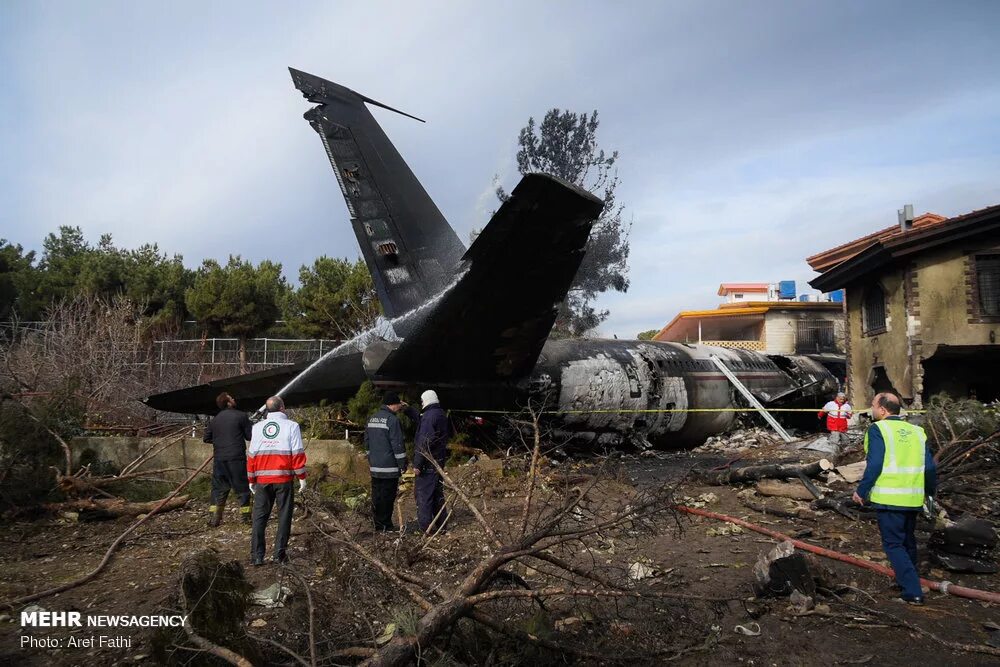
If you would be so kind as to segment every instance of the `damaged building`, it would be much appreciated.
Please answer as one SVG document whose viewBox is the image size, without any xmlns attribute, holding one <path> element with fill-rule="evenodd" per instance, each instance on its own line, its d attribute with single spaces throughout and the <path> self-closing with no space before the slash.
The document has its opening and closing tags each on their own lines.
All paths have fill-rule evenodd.
<svg viewBox="0 0 1000 667">
<path fill-rule="evenodd" d="M 847 386 L 854 404 L 867 404 L 878 391 L 894 391 L 913 407 L 921 407 L 930 396 L 940 393 L 989 401 L 1000 398 L 1000 204 L 952 218 L 927 213 L 914 219 L 909 205 L 900 212 L 898 224 L 806 258 L 811 267 L 822 274 L 809 283 L 821 291 L 845 289 Z"/>
<path fill-rule="evenodd" d="M 727 348 L 751 350 L 768 354 L 843 354 L 845 337 L 842 292 L 838 291 L 824 296 L 818 301 L 807 295 L 796 296 L 795 280 L 776 283 L 722 283 L 717 294 L 726 300 L 715 309 L 679 312 L 652 340 L 668 342 L 697 343 Z"/>
</svg>

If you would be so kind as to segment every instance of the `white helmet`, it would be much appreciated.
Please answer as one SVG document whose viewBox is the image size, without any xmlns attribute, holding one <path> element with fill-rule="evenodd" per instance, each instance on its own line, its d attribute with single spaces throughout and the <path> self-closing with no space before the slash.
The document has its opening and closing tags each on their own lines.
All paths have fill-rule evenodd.
<svg viewBox="0 0 1000 667">
<path fill-rule="evenodd" d="M 431 390 L 426 390 L 421 394 L 422 408 L 426 408 L 432 404 L 439 403 L 439 399 L 435 391 Z"/>
</svg>

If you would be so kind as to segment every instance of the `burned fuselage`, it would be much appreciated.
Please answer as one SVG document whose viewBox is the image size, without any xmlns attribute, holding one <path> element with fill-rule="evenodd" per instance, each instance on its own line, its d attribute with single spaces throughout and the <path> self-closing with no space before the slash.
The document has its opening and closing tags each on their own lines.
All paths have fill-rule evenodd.
<svg viewBox="0 0 1000 667">
<path fill-rule="evenodd" d="M 825 366 L 804 356 L 780 357 L 781 364 L 761 353 L 708 346 L 658 342 L 603 340 L 575 341 L 557 340 L 546 343 L 524 391 L 537 399 L 549 396 L 548 405 L 554 406 L 551 424 L 567 441 L 598 446 L 645 445 L 660 449 L 692 447 L 732 426 L 736 414 L 732 408 L 746 406 L 731 383 L 710 358 L 715 355 L 759 399 L 774 406 L 811 405 L 837 391 L 838 381 Z"/>
</svg>

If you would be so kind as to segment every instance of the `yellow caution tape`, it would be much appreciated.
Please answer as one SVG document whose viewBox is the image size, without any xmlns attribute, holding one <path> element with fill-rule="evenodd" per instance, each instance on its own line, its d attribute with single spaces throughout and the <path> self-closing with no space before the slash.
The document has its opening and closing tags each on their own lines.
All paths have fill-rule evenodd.
<svg viewBox="0 0 1000 667">
<path fill-rule="evenodd" d="M 580 414 L 645 414 L 668 413 L 697 413 L 730 412 L 758 412 L 756 408 L 749 407 L 729 408 L 645 409 L 603 409 L 581 410 L 545 410 L 538 413 L 545 415 Z M 525 411 L 503 410 L 487 410 L 449 409 L 450 412 L 477 414 L 523 414 Z M 765 412 L 811 412 L 816 413 L 821 412 L 822 408 L 766 408 Z M 925 410 L 903 410 L 902 415 L 928 412 Z M 869 410 L 854 411 L 858 414 L 867 414 Z"/>
</svg>

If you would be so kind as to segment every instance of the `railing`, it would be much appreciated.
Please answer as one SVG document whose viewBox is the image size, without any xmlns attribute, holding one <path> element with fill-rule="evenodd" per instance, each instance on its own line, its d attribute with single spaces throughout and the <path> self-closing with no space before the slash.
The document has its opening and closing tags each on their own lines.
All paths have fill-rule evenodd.
<svg viewBox="0 0 1000 667">
<path fill-rule="evenodd" d="M 761 340 L 717 340 L 713 341 L 707 340 L 703 340 L 699 344 L 735 349 L 739 349 L 763 352 L 766 350 L 766 342 Z"/>
<path fill-rule="evenodd" d="M 153 362 L 161 366 L 174 365 L 203 365 L 240 366 L 239 340 L 235 338 L 160 340 L 154 342 L 155 356 Z M 259 368 L 289 365 L 317 359 L 336 347 L 342 341 L 326 339 L 294 339 L 256 338 L 246 340 L 246 366 Z"/>
</svg>

